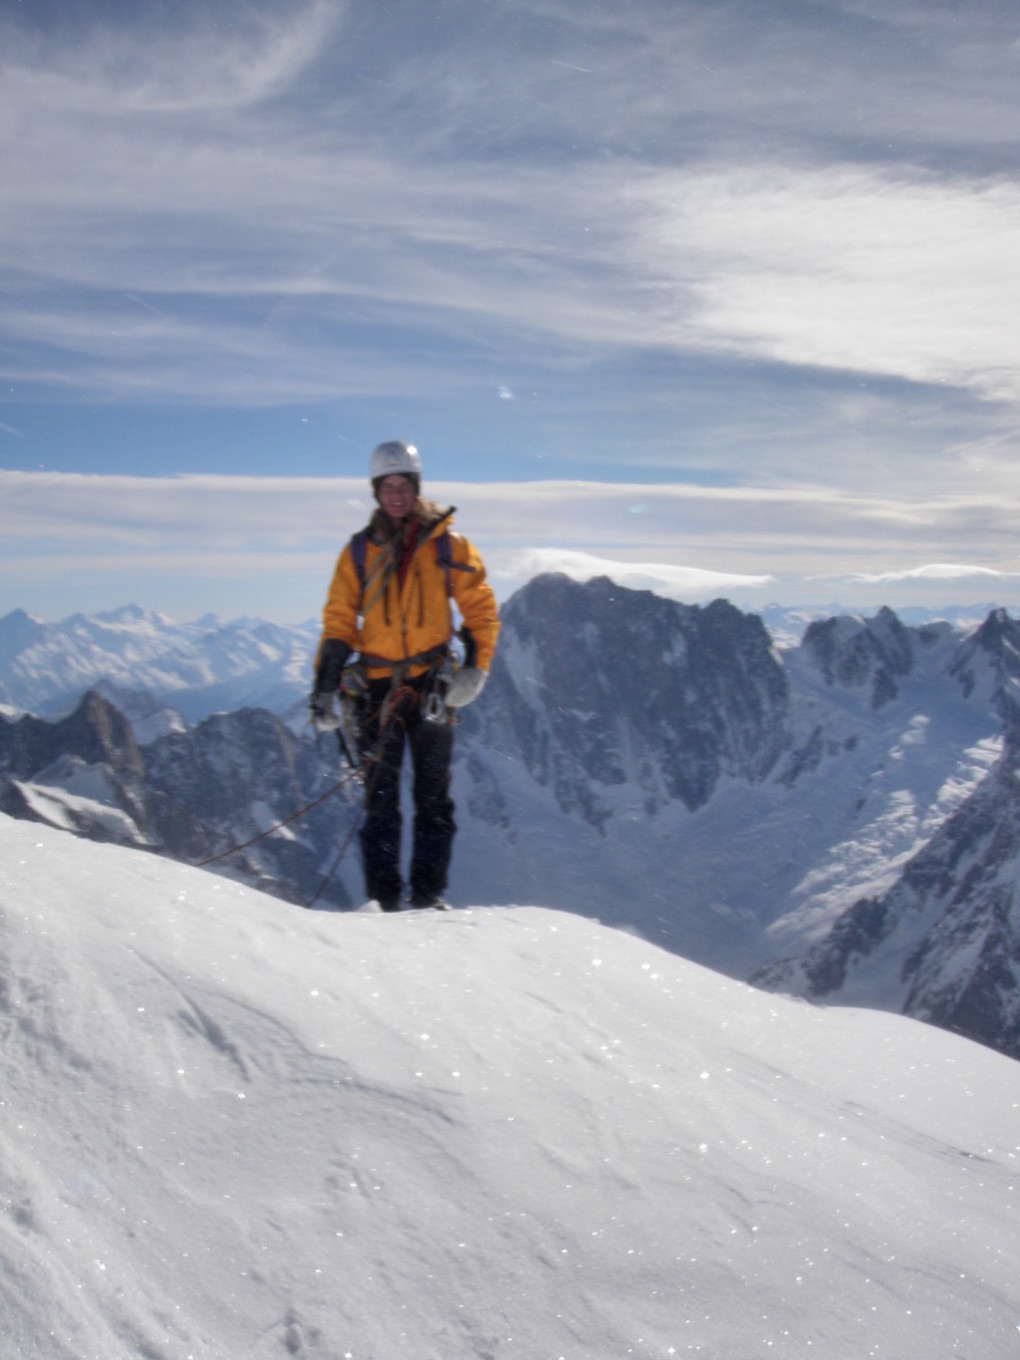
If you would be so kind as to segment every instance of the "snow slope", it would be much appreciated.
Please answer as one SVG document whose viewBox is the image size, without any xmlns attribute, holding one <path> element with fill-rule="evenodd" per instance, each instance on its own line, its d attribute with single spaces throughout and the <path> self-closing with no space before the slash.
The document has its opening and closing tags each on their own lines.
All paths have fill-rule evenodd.
<svg viewBox="0 0 1020 1360">
<path fill-rule="evenodd" d="M 5 1360 L 493 1360 L 617 1360 L 626 1356 L 791 1357 L 1002 1360 L 1017 1356 L 1020 1295 L 1016 1267 L 1020 1065 L 951 1035 L 888 1014 L 821 1009 L 757 992 L 583 917 L 527 906 L 388 916 L 310 913 L 168 860 L 0 817 L 0 1178 L 0 1314 Z"/>
</svg>

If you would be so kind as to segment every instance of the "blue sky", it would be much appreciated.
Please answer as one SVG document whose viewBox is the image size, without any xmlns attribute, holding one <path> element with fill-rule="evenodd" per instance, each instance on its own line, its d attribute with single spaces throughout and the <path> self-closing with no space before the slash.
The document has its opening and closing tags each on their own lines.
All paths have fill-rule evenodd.
<svg viewBox="0 0 1020 1360">
<path fill-rule="evenodd" d="M 404 437 L 420 445 L 430 492 L 456 503 L 503 596 L 543 567 L 608 574 L 694 601 L 724 594 L 742 604 L 1020 602 L 1018 411 L 1020 384 L 1019 14 L 1014 3 L 667 0 L 306 0 L 135 5 L 1 0 L 0 46 L 0 613 L 20 605 L 48 619 L 134 601 L 185 618 L 210 611 L 300 620 L 318 613 L 335 551 L 368 511 L 364 469 L 378 439 Z"/>
</svg>

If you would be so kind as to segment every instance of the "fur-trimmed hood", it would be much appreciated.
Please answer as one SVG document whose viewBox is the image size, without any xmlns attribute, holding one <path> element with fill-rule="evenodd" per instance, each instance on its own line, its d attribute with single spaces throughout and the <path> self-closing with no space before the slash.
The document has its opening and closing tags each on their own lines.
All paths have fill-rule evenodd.
<svg viewBox="0 0 1020 1360">
<path fill-rule="evenodd" d="M 418 496 L 407 518 L 419 521 L 422 527 L 422 531 L 419 536 L 422 541 L 431 535 L 442 522 L 447 528 L 451 524 L 455 507 L 443 507 L 432 501 Z M 402 535 L 404 526 L 402 522 L 392 520 L 379 506 L 373 513 L 368 525 L 370 537 L 378 544 L 384 544 Z"/>
</svg>

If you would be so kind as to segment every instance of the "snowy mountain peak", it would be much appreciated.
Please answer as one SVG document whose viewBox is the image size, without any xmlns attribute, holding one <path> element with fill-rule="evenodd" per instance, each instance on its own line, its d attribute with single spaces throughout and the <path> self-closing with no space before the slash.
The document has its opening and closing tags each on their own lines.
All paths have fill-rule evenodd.
<svg viewBox="0 0 1020 1360">
<path fill-rule="evenodd" d="M 212 616 L 194 623 L 178 624 L 162 615 L 133 606 L 100 616 L 74 616 L 60 624 L 41 624 L 17 613 L 0 622 L 0 702 L 34 713 L 58 712 L 103 680 L 123 691 L 145 692 L 196 720 L 216 711 L 257 704 L 282 711 L 307 691 L 317 631 L 311 624 L 296 628 L 256 620 L 223 626 Z"/>
<path fill-rule="evenodd" d="M 800 959 L 764 969 L 753 979 L 757 985 L 842 1004 L 889 1006 L 984 1042 L 1020 1060 L 1020 752 L 1009 745 L 988 777 L 905 866 L 892 888 L 880 897 L 863 898 L 839 916 L 829 933 Z"/>
<path fill-rule="evenodd" d="M 45 635 L 47 626 L 42 622 L 22 609 L 17 609 L 0 618 L 0 656 L 11 656 L 34 644 Z"/>
<path fill-rule="evenodd" d="M 159 612 L 147 609 L 137 604 L 132 603 L 113 610 L 99 613 L 95 617 L 104 623 L 116 625 L 148 625 L 165 626 L 173 622 L 168 616 Z"/>
<path fill-rule="evenodd" d="M 914 642 L 912 634 L 889 608 L 884 608 L 872 619 L 844 615 L 811 623 L 806 630 L 801 647 L 805 655 L 811 658 L 828 685 L 850 687 L 871 686 L 870 702 L 874 710 L 891 701 L 897 694 L 896 678 L 910 673 L 914 660 Z"/>
<path fill-rule="evenodd" d="M 675 799 L 691 810 L 706 802 L 722 776 L 761 779 L 779 758 L 787 698 L 785 678 L 761 621 L 720 600 L 703 607 L 681 605 L 648 592 L 623 590 L 604 577 L 580 585 L 564 575 L 537 577 L 503 609 L 503 631 L 492 674 L 493 701 L 486 703 L 481 720 L 486 743 L 514 742 L 535 780 L 553 789 L 563 811 L 577 810 L 596 827 L 613 815 L 614 790 L 637 783 L 649 812 Z"/>
<path fill-rule="evenodd" d="M 967 695 L 980 694 L 986 702 L 995 704 L 1001 713 L 1013 738 L 1020 740 L 1020 623 L 1012 619 L 1004 609 L 992 611 L 980 627 L 961 646 L 950 668 Z"/>
</svg>

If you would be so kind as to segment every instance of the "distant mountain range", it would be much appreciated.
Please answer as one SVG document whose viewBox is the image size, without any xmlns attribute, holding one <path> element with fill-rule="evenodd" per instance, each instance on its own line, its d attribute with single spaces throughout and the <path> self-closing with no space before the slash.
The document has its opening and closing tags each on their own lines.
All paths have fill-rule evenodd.
<svg viewBox="0 0 1020 1360">
<path fill-rule="evenodd" d="M 224 624 L 212 615 L 184 624 L 134 605 L 94 616 L 74 615 L 59 623 L 44 623 L 19 610 L 0 618 L 0 702 L 16 710 L 45 715 L 58 713 L 77 701 L 86 690 L 103 685 L 124 695 L 143 691 L 149 708 L 170 706 L 191 720 L 246 706 L 281 711 L 308 692 L 312 658 L 318 639 L 319 625 L 283 626 L 256 619 L 237 619 Z"/>
<path fill-rule="evenodd" d="M 146 719 L 146 736 L 156 735 L 161 723 L 179 728 L 181 716 L 193 723 L 214 713 L 259 706 L 280 714 L 305 700 L 310 686 L 312 662 L 320 631 L 317 620 L 290 626 L 241 617 L 224 623 L 211 614 L 185 624 L 132 604 L 117 610 L 89 616 L 78 614 L 59 622 L 43 622 L 18 609 L 0 619 L 0 709 L 54 716 L 71 709 L 88 689 L 97 689 L 135 717 Z M 777 646 L 796 646 L 810 623 L 842 611 L 768 606 L 760 615 Z M 972 630 L 993 610 L 993 605 L 941 611 L 937 617 Z M 899 613 L 902 620 L 917 625 L 933 622 L 932 611 L 913 609 Z"/>
<path fill-rule="evenodd" d="M 459 830 L 451 894 L 458 902 L 542 904 L 590 914 L 726 973 L 817 1000 L 894 1009 L 962 1032 L 1020 1058 L 1020 626 L 1000 609 L 966 632 L 944 622 L 909 625 L 887 609 L 870 619 L 842 615 L 812 621 L 782 648 L 760 618 L 721 601 L 695 608 L 619 587 L 604 578 L 581 586 L 559 575 L 533 580 L 507 602 L 493 676 L 479 704 L 465 711 L 458 735 L 455 777 Z M 118 840 L 196 863 L 232 851 L 213 866 L 295 900 L 346 909 L 361 900 L 355 847 L 335 861 L 357 818 L 357 785 L 347 782 L 333 742 L 312 735 L 302 717 L 317 629 L 282 629 L 255 621 L 177 625 L 137 610 L 46 626 L 17 614 L 0 621 L 3 695 L 13 708 L 66 708 L 75 676 L 95 686 L 105 656 L 104 683 L 58 721 L 29 716 L 0 723 L 0 809 L 100 839 Z M 211 701 L 259 696 L 255 706 L 206 717 Z"/>
</svg>

